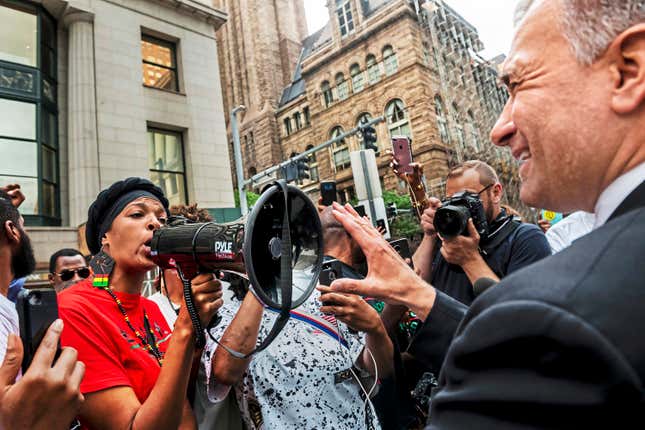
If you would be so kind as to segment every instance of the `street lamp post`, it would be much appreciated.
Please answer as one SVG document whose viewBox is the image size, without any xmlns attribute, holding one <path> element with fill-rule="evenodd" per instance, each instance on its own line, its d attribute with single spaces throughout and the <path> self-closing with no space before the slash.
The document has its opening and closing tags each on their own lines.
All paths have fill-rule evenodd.
<svg viewBox="0 0 645 430">
<path fill-rule="evenodd" d="M 248 208 L 245 189 L 241 148 L 236 114 L 240 111 L 245 111 L 246 107 L 243 105 L 239 105 L 232 110 L 230 114 L 230 121 L 233 140 L 235 164 L 236 168 L 237 184 L 238 189 L 241 213 L 242 217 L 248 213 Z"/>
</svg>

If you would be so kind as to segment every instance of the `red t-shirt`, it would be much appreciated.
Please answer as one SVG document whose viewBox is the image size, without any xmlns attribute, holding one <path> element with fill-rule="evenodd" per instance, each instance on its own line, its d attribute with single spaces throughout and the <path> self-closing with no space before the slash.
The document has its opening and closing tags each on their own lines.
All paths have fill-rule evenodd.
<svg viewBox="0 0 645 430">
<path fill-rule="evenodd" d="M 141 342 L 131 330 L 115 301 L 106 291 L 92 286 L 91 280 L 87 279 L 65 290 L 58 297 L 60 319 L 64 320 L 64 327 L 61 337 L 61 345 L 74 347 L 78 352 L 78 360 L 83 362 L 86 367 L 85 375 L 80 387 L 82 393 L 86 394 L 117 386 L 131 386 L 141 404 L 149 395 L 160 373 L 160 367 L 156 359 L 142 346 Z M 133 326 L 146 339 L 146 330 L 144 324 L 144 309 L 148 317 L 149 322 L 162 354 L 166 351 L 171 334 L 170 330 L 157 305 L 153 302 L 139 295 L 115 292 L 122 304 Z"/>
</svg>

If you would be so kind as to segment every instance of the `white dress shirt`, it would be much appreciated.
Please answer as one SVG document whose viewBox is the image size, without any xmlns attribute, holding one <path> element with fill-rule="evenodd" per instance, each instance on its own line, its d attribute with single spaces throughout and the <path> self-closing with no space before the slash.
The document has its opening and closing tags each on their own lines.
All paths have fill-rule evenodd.
<svg viewBox="0 0 645 430">
<path fill-rule="evenodd" d="M 595 229 L 605 224 L 611 215 L 632 191 L 634 191 L 645 179 L 645 162 L 642 163 L 616 179 L 601 193 L 596 203 L 594 212 L 595 218 L 594 229 Z"/>
<path fill-rule="evenodd" d="M 594 214 L 582 211 L 578 211 L 571 214 L 551 227 L 545 234 L 553 253 L 556 253 L 571 245 L 573 241 L 587 234 L 593 230 L 595 218 Z"/>
</svg>

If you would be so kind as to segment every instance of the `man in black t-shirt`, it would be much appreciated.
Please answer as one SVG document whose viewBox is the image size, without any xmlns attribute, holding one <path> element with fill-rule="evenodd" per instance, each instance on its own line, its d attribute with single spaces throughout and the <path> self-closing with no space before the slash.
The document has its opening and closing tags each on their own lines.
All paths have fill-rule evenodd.
<svg viewBox="0 0 645 430">
<path fill-rule="evenodd" d="M 473 285 L 477 279 L 484 277 L 497 281 L 510 273 L 550 255 L 550 248 L 544 234 L 537 226 L 514 220 L 501 206 L 503 189 L 493 168 L 482 161 L 472 159 L 451 170 L 446 181 L 446 195 L 451 196 L 463 190 L 478 195 L 482 202 L 489 227 L 490 235 L 486 242 L 481 242 L 471 218 L 468 225 L 469 236 L 462 235 L 448 239 L 439 237 L 433 224 L 435 212 L 441 205 L 441 201 L 434 197 L 429 198 L 429 208 L 424 211 L 421 220 L 424 236 L 423 240 L 413 257 L 414 265 L 420 272 L 421 277 L 436 288 L 465 304 L 470 305 L 475 297 Z"/>
</svg>

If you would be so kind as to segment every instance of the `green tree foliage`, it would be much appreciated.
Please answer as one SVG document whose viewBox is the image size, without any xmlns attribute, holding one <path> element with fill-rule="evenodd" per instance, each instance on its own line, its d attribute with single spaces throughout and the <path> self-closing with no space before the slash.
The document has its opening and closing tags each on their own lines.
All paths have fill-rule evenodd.
<svg viewBox="0 0 645 430">
<path fill-rule="evenodd" d="M 246 192 L 247 204 L 249 208 L 250 208 L 254 206 L 258 199 L 259 199 L 260 195 L 253 192 L 248 191 Z M 238 190 L 234 190 L 234 199 L 235 205 L 236 207 L 240 207 L 240 203 L 239 194 Z"/>
<path fill-rule="evenodd" d="M 412 211 L 408 213 L 402 213 L 390 220 L 390 230 L 392 238 L 407 238 L 411 240 L 422 234 L 420 223 Z M 397 209 L 411 210 L 412 207 L 409 195 L 401 195 L 391 191 L 383 191 L 383 197 L 386 207 L 392 203 L 396 204 Z"/>
<path fill-rule="evenodd" d="M 383 196 L 384 202 L 386 206 L 392 204 L 390 203 L 395 203 L 398 209 L 411 209 L 411 204 L 409 195 L 400 195 L 393 191 L 383 191 Z"/>
</svg>

